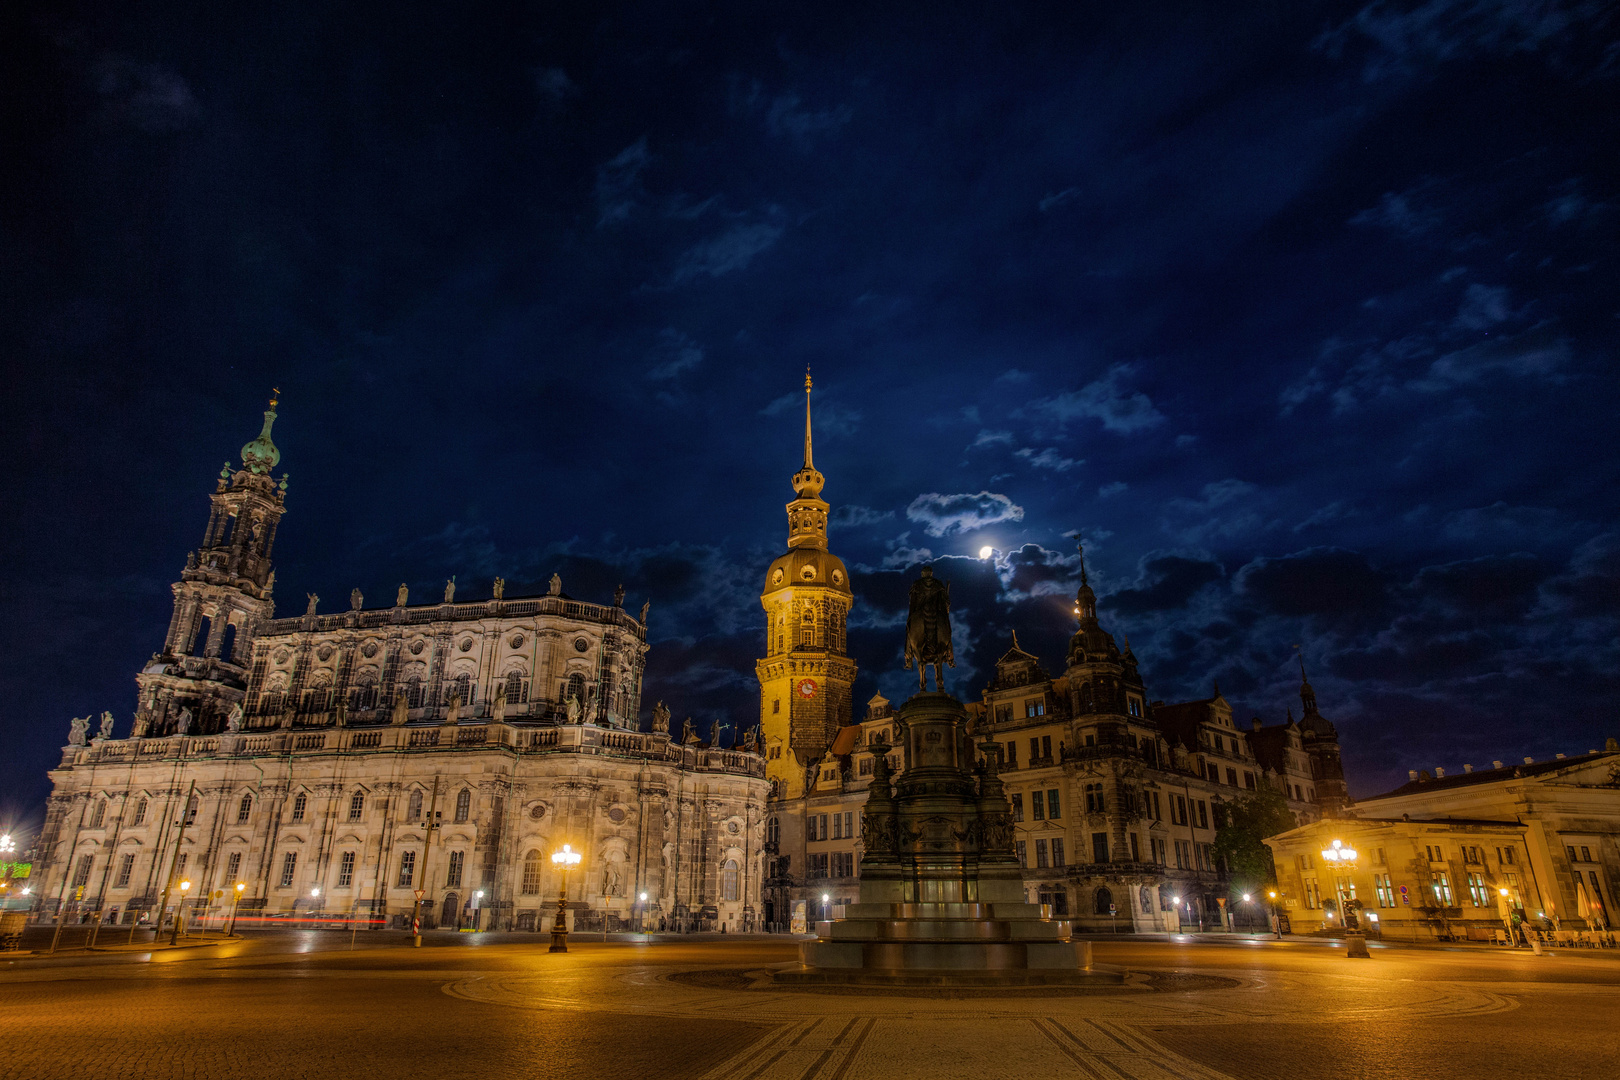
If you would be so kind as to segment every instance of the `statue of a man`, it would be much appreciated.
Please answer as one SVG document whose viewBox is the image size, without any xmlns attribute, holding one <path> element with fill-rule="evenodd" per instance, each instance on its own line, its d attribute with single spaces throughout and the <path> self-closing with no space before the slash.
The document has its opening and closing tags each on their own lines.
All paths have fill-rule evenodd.
<svg viewBox="0 0 1620 1080">
<path fill-rule="evenodd" d="M 453 576 L 446 581 L 443 602 L 448 603 L 453 602 L 456 585 L 456 578 Z"/>
<path fill-rule="evenodd" d="M 244 711 L 240 702 L 236 702 L 232 707 L 227 717 L 226 730 L 231 733 L 236 733 L 242 730 L 244 722 Z"/>
<path fill-rule="evenodd" d="M 618 862 L 613 860 L 609 860 L 605 869 L 603 891 L 604 896 L 616 896 L 622 893 L 623 887 L 623 874 Z"/>
<path fill-rule="evenodd" d="M 936 691 L 943 691 L 942 669 L 946 664 L 954 668 L 954 652 L 951 637 L 949 585 L 934 578 L 932 566 L 924 566 L 918 580 L 911 585 L 904 658 L 905 668 L 909 670 L 915 661 L 919 674 L 919 689 L 926 692 L 926 669 L 933 666 Z"/>
<path fill-rule="evenodd" d="M 408 720 L 408 695 L 404 690 L 399 690 L 395 693 L 390 721 L 393 726 L 404 726 Z"/>
<path fill-rule="evenodd" d="M 293 702 L 288 701 L 283 710 L 280 721 L 280 727 L 283 729 L 292 729 L 296 714 L 296 708 Z"/>
<path fill-rule="evenodd" d="M 177 722 L 176 729 L 176 734 L 185 735 L 189 734 L 193 721 L 193 714 L 189 707 L 183 707 L 180 712 Z"/>
<path fill-rule="evenodd" d="M 747 752 L 754 753 L 758 753 L 758 729 L 756 725 L 747 729 L 744 734 L 743 743 L 743 747 Z"/>
<path fill-rule="evenodd" d="M 650 608 L 650 601 L 646 601 L 643 605 L 640 611 L 639 621 L 645 628 Z"/>
<path fill-rule="evenodd" d="M 614 606 L 622 609 L 625 593 L 625 588 L 621 582 L 615 589 L 614 598 Z"/>
<path fill-rule="evenodd" d="M 667 734 L 669 729 L 670 711 L 660 699 L 655 705 L 653 712 L 653 732 Z"/>
<path fill-rule="evenodd" d="M 69 745 L 76 746 L 84 746 L 86 742 L 86 733 L 89 726 L 89 717 L 82 718 L 76 717 L 71 719 L 70 724 Z"/>
<path fill-rule="evenodd" d="M 568 724 L 577 724 L 581 722 L 582 706 L 577 696 L 571 694 L 565 700 L 565 708 Z"/>
<path fill-rule="evenodd" d="M 506 706 L 506 684 L 504 680 L 497 684 L 492 709 L 492 718 L 495 723 L 504 722 Z"/>
<path fill-rule="evenodd" d="M 454 725 L 458 723 L 460 709 L 462 704 L 459 693 L 453 693 L 450 697 L 445 717 L 443 721 L 444 725 Z"/>
<path fill-rule="evenodd" d="M 363 605 L 363 595 L 360 589 L 356 588 L 351 590 L 350 598 L 352 610 L 357 611 L 361 610 Z"/>
<path fill-rule="evenodd" d="M 493 598 L 501 601 L 504 597 L 504 590 L 505 582 L 503 578 L 495 577 L 493 584 Z"/>
<path fill-rule="evenodd" d="M 319 600 L 318 595 L 313 593 L 307 593 L 307 606 L 305 616 L 315 616 L 316 610 Z"/>
<path fill-rule="evenodd" d="M 101 714 L 99 734 L 98 737 L 104 740 L 113 738 L 114 719 L 111 711 L 105 711 Z"/>
<path fill-rule="evenodd" d="M 684 721 L 682 737 L 682 743 L 686 745 L 696 744 L 699 741 L 694 720 L 689 716 Z"/>
<path fill-rule="evenodd" d="M 408 597 L 408 587 L 406 583 L 401 583 L 396 594 L 396 606 L 402 607 L 406 606 Z"/>
<path fill-rule="evenodd" d="M 334 710 L 334 723 L 337 728 L 347 727 L 348 713 L 348 699 L 346 694 L 341 694 L 337 699 Z"/>
<path fill-rule="evenodd" d="M 549 585 L 548 594 L 555 596 L 560 595 L 562 591 L 562 581 L 559 574 L 554 572 L 549 581 Z"/>
<path fill-rule="evenodd" d="M 716 719 L 713 723 L 711 733 L 710 746 L 717 749 L 720 748 L 722 727 L 720 720 Z"/>
</svg>

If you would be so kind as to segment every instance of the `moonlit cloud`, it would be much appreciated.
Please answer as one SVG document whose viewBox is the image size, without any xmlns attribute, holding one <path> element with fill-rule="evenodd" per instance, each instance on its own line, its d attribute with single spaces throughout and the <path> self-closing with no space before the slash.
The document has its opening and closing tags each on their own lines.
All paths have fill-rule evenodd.
<svg viewBox="0 0 1620 1080">
<path fill-rule="evenodd" d="M 948 494 L 930 493 L 917 496 L 907 508 L 907 519 L 922 524 L 928 536 L 943 537 L 974 530 L 1005 521 L 1023 520 L 1025 510 L 1003 494 L 982 491 L 976 494 Z"/>
</svg>

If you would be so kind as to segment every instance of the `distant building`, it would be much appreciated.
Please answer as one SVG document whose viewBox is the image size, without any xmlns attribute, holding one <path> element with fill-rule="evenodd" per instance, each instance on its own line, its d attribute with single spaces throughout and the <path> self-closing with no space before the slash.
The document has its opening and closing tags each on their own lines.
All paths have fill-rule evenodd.
<svg viewBox="0 0 1620 1080">
<path fill-rule="evenodd" d="M 1302 680 L 1303 721 L 1239 729 L 1224 696 L 1173 705 L 1150 701 L 1128 642 L 1122 650 L 1098 622 L 1095 597 L 1083 567 L 1076 605 L 1079 625 L 1055 679 L 1014 638 L 977 700 L 968 703 L 979 733 L 1002 744 L 1002 776 L 1013 806 L 1028 898 L 1072 919 L 1080 929 L 1157 930 L 1187 925 L 1219 926 L 1228 882 L 1211 851 L 1226 802 L 1265 786 L 1278 789 L 1301 820 L 1309 820 L 1347 801 L 1336 731 L 1317 709 L 1313 690 Z M 766 656 L 758 662 L 761 720 L 771 791 L 765 837 L 769 864 L 764 900 L 766 921 L 785 926 L 802 903 L 809 923 L 857 897 L 863 811 L 874 755 L 891 753 L 895 737 L 892 703 L 875 696 L 857 721 L 848 698 L 857 670 L 845 643 L 845 620 L 854 600 L 843 563 L 828 551 L 823 477 L 812 463 L 808 396 L 804 464 L 792 480 L 797 498 L 788 504 L 789 550 L 769 566 L 760 599 L 767 616 Z"/>
<path fill-rule="evenodd" d="M 1493 767 L 1434 777 L 1413 771 L 1410 782 L 1386 794 L 1359 800 L 1341 818 L 1320 820 L 1268 839 L 1279 872 L 1279 904 L 1297 933 L 1343 927 L 1345 910 L 1359 906 L 1373 928 L 1387 937 L 1420 940 L 1438 937 L 1489 936 L 1515 918 L 1542 929 L 1595 929 L 1613 926 L 1620 883 L 1620 751 L 1610 739 L 1609 749 L 1576 757 Z M 1353 866 L 1323 858 L 1335 841 L 1357 853 Z"/>
<path fill-rule="evenodd" d="M 302 616 L 273 620 L 271 551 L 285 507 L 287 480 L 274 481 L 273 399 L 260 436 L 242 450 L 242 468 L 221 471 L 200 550 L 187 557 L 164 645 L 138 675 L 139 705 L 129 738 L 92 737 L 78 720 L 52 781 L 35 888 L 48 915 L 63 903 L 125 921 L 177 904 L 179 879 L 194 879 L 193 897 L 229 896 L 241 881 L 243 914 L 357 913 L 398 922 L 409 916 L 420 889 L 426 922 L 544 930 L 557 904 L 558 883 L 548 856 L 565 842 L 586 856 L 568 880 L 570 909 L 587 925 L 749 926 L 756 920 L 763 867 L 764 762 L 758 754 L 712 746 L 695 734 L 637 730 L 646 646 L 645 624 L 621 606 L 575 600 L 554 576 L 545 595 L 507 598 L 498 580 L 491 599 L 456 601 L 452 581 L 439 602 L 409 604 L 402 585 L 391 606 L 367 609 L 357 589 L 346 612 L 319 615 L 312 595 Z"/>
</svg>

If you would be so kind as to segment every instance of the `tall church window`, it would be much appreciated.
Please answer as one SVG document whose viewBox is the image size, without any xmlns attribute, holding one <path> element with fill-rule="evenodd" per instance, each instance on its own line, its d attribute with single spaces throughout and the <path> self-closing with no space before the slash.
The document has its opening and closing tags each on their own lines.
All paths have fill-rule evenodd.
<svg viewBox="0 0 1620 1080">
<path fill-rule="evenodd" d="M 416 852 L 409 850 L 402 853 L 400 860 L 397 887 L 405 888 L 412 887 L 414 880 L 414 871 L 416 859 Z"/>
<path fill-rule="evenodd" d="M 223 635 L 220 650 L 218 655 L 225 660 L 234 662 L 234 653 L 237 634 L 237 624 L 233 622 L 227 624 Z"/>
<path fill-rule="evenodd" d="M 352 794 L 349 806 L 348 817 L 349 821 L 358 821 L 362 819 L 364 811 L 365 794 L 361 791 L 357 791 Z"/>
<path fill-rule="evenodd" d="M 304 821 L 307 807 L 307 795 L 303 792 L 299 792 L 295 797 L 293 802 L 291 818 L 292 822 L 296 823 Z"/>
<path fill-rule="evenodd" d="M 413 709 L 422 707 L 423 699 L 423 681 L 419 678 L 413 678 L 408 681 L 406 691 L 408 707 Z"/>
<path fill-rule="evenodd" d="M 573 698 L 579 701 L 583 707 L 585 696 L 583 675 L 576 672 L 568 677 L 565 688 L 564 699 Z"/>
<path fill-rule="evenodd" d="M 455 809 L 455 823 L 465 823 L 469 820 L 471 793 L 469 789 L 463 789 L 457 794 Z"/>
<path fill-rule="evenodd" d="M 340 860 L 337 882 L 337 888 L 348 888 L 352 886 L 354 868 L 356 860 L 356 851 L 349 850 L 342 853 Z"/>
<path fill-rule="evenodd" d="M 451 683 L 446 692 L 446 705 L 452 695 L 457 697 L 463 707 L 470 705 L 472 701 L 472 695 L 471 676 L 465 674 L 456 677 Z"/>
<path fill-rule="evenodd" d="M 452 851 L 450 853 L 447 871 L 446 886 L 450 888 L 460 888 L 462 881 L 465 852 L 461 851 Z"/>
<path fill-rule="evenodd" d="M 135 853 L 125 853 L 121 856 L 118 870 L 113 887 L 120 889 L 128 887 L 133 871 L 136 858 Z"/>
<path fill-rule="evenodd" d="M 253 800 L 251 794 L 244 794 L 239 801 L 236 819 L 238 823 L 247 823 L 250 819 Z"/>
<path fill-rule="evenodd" d="M 80 888 L 86 886 L 89 880 L 94 858 L 92 854 L 85 854 L 80 857 L 72 879 L 73 888 Z"/>
<path fill-rule="evenodd" d="M 524 680 L 521 672 L 513 671 L 506 678 L 506 701 L 508 705 L 521 704 L 527 702 L 527 685 Z"/>
<path fill-rule="evenodd" d="M 144 796 L 137 801 L 134 817 L 132 824 L 139 825 L 144 822 L 148 808 L 148 801 Z"/>
<path fill-rule="evenodd" d="M 97 798 L 93 802 L 88 827 L 93 829 L 102 827 L 104 819 L 106 804 L 104 800 Z"/>
<path fill-rule="evenodd" d="M 284 852 L 280 881 L 280 886 L 284 888 L 292 886 L 295 879 L 297 860 L 297 853 L 293 851 Z"/>
<path fill-rule="evenodd" d="M 423 810 L 423 793 L 420 789 L 412 791 L 409 799 L 407 819 L 411 821 L 421 821 Z"/>
<path fill-rule="evenodd" d="M 729 858 L 722 866 L 720 875 L 721 899 L 725 901 L 736 901 L 739 897 L 739 870 L 737 861 Z"/>
<path fill-rule="evenodd" d="M 542 856 L 538 850 L 531 850 L 524 855 L 521 887 L 520 892 L 525 895 L 534 895 L 540 893 L 542 866 Z"/>
</svg>

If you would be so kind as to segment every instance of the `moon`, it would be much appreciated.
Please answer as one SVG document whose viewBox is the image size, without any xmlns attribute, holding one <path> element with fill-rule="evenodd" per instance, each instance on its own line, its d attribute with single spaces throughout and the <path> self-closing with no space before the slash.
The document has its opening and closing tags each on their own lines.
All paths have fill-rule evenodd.
<svg viewBox="0 0 1620 1080">
<path fill-rule="evenodd" d="M 988 559 L 993 555 L 994 549 L 989 546 L 980 547 L 979 556 L 982 559 Z"/>
</svg>

